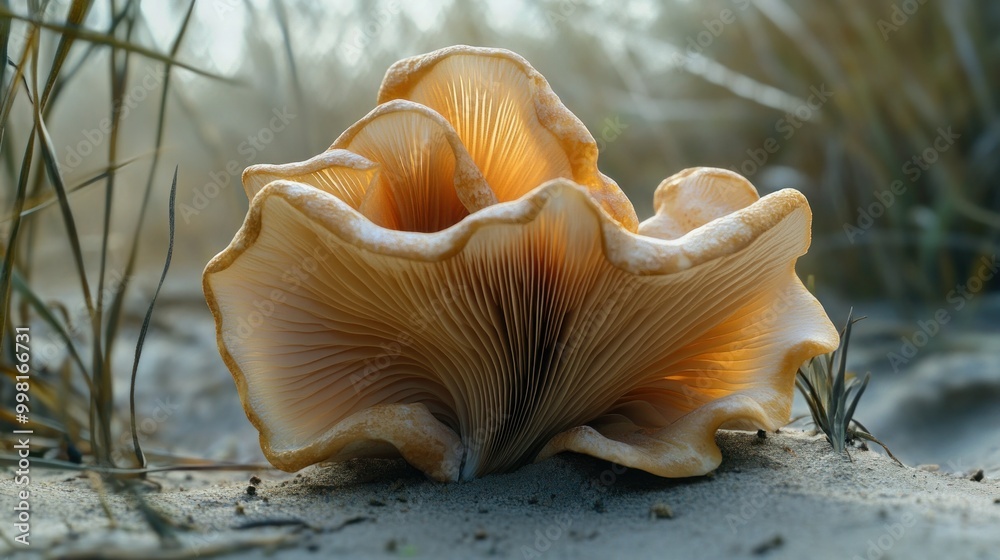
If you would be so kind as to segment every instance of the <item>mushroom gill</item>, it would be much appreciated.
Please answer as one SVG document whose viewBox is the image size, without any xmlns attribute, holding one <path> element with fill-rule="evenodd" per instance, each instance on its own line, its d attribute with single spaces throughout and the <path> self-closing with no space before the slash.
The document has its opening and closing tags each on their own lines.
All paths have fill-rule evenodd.
<svg viewBox="0 0 1000 560">
<path fill-rule="evenodd" d="M 641 224 L 619 188 L 597 170 L 595 141 L 526 61 L 508 51 L 454 47 L 395 64 L 383 84 L 377 109 L 343 134 L 325 154 L 299 164 L 249 167 L 243 178 L 252 205 L 236 239 L 205 268 L 204 289 L 216 321 L 220 351 L 235 380 L 248 417 L 259 430 L 262 448 L 273 465 L 289 471 L 329 459 L 398 455 L 437 480 L 468 479 L 512 468 L 565 450 L 586 453 L 667 477 L 701 475 L 715 468 L 721 459 L 713 434 L 721 427 L 775 429 L 788 420 L 796 368 L 807 359 L 837 347 L 837 333 L 817 301 L 805 290 L 794 271 L 795 260 L 809 248 L 811 214 L 804 196 L 789 188 L 760 198 L 747 180 L 726 170 L 688 169 L 662 182 L 655 195 L 656 215 Z"/>
</svg>

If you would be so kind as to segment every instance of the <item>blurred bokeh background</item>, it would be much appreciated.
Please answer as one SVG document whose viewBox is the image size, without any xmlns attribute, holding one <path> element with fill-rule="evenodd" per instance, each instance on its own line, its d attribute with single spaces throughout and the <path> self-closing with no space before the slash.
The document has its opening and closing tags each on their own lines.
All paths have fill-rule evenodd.
<svg viewBox="0 0 1000 560">
<path fill-rule="evenodd" d="M 159 154 L 134 273 L 129 275 L 124 338 L 134 337 L 159 274 L 167 242 L 166 204 L 171 176 L 178 167 L 176 242 L 173 266 L 158 305 L 137 391 L 149 401 L 166 396 L 183 403 L 179 413 L 144 435 L 161 448 L 192 455 L 257 458 L 255 433 L 243 417 L 227 371 L 215 352 L 212 325 L 200 293 L 200 269 L 233 238 L 248 203 L 228 165 L 301 161 L 321 152 L 346 128 L 372 109 L 384 70 L 398 59 L 458 43 L 509 48 L 528 58 L 599 141 L 601 168 L 627 192 L 642 219 L 651 216 L 652 193 L 662 179 L 688 166 L 730 168 L 750 178 L 762 194 L 790 186 L 807 195 L 814 211 L 813 248 L 798 264 L 838 325 L 851 307 L 870 318 L 856 329 L 851 366 L 875 376 L 857 415 L 908 463 L 935 462 L 951 470 L 1000 469 L 1000 282 L 993 276 L 1000 234 L 1000 4 L 989 0 L 841 0 L 808 3 L 785 0 L 734 0 L 362 1 L 196 0 L 149 1 L 94 1 L 81 26 L 103 35 L 124 16 L 116 37 L 204 72 L 173 66 L 166 81 L 164 63 L 139 51 L 128 53 L 128 73 L 115 85 L 125 52 L 112 55 L 112 45 L 78 38 L 66 58 L 59 96 L 47 108 L 46 122 L 66 185 L 80 185 L 108 170 L 111 136 L 107 128 L 116 87 L 123 93 L 115 160 L 115 183 L 106 264 L 109 275 L 125 270 L 154 153 Z M 79 310 L 81 303 L 63 220 L 43 176 L 37 181 L 19 257 L 39 298 Z M 12 97 L 0 153 L 1 235 L 8 240 L 18 177 L 34 117 L 28 95 Z M 102 250 L 106 177 L 70 194 L 84 259 L 95 276 Z M 16 65 L 30 27 L 23 17 L 62 26 L 70 1 L 2 1 L 9 28 L 8 55 Z M 56 28 L 40 33 L 41 76 L 63 37 Z M 116 376 L 130 371 L 134 342 L 119 345 L 113 356 Z M 192 422 L 218 428 L 191 433 Z M 8 70 L 1 85 L 6 93 L 14 76 Z M 127 401 L 119 389 L 114 398 L 119 408 Z M 157 129 L 162 116 L 163 135 L 157 151 Z"/>
</svg>

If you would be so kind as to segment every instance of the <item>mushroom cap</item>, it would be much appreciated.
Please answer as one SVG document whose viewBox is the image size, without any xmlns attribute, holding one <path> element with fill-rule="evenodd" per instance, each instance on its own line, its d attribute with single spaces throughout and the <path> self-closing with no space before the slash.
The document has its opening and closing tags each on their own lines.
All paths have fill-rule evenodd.
<svg viewBox="0 0 1000 560">
<path fill-rule="evenodd" d="M 761 198 L 747 180 L 726 170 L 688 169 L 662 182 L 654 197 L 656 215 L 641 224 L 617 186 L 597 171 L 594 141 L 525 61 L 506 51 L 456 47 L 398 63 L 389 70 L 378 99 L 384 103 L 341 136 L 325 154 L 299 164 L 249 167 L 243 181 L 252 201 L 245 222 L 230 245 L 206 266 L 203 289 L 216 321 L 219 346 L 267 458 L 277 467 L 291 472 L 318 462 L 360 456 L 399 455 L 436 480 L 468 479 L 512 468 L 563 451 L 583 452 L 666 477 L 696 476 L 714 469 L 721 459 L 713 434 L 721 427 L 777 429 L 789 418 L 795 373 L 803 361 L 837 347 L 837 331 L 795 274 L 794 263 L 809 246 L 811 214 L 804 196 L 788 188 Z M 543 157 L 543 163 L 520 160 L 502 165 L 512 153 Z"/>
<path fill-rule="evenodd" d="M 458 45 L 399 61 L 387 71 L 378 94 L 378 104 L 398 99 L 406 99 L 426 106 L 441 114 L 454 128 L 500 201 L 513 201 L 548 180 L 563 176 L 587 188 L 588 192 L 611 217 L 630 231 L 635 231 L 638 221 L 632 204 L 614 181 L 601 173 L 597 167 L 598 147 L 591 134 L 579 119 L 566 108 L 545 79 L 524 58 L 508 50 Z"/>
</svg>

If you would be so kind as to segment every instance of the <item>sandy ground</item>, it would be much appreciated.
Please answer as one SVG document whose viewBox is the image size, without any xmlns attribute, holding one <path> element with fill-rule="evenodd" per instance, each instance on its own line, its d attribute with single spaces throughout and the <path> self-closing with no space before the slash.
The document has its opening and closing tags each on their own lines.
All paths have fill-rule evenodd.
<svg viewBox="0 0 1000 560">
<path fill-rule="evenodd" d="M 296 476 L 264 470 L 255 496 L 246 494 L 250 473 L 175 473 L 153 477 L 164 485 L 162 491 L 146 495 L 150 503 L 189 529 L 178 530 L 176 549 L 160 543 L 144 525 L 134 503 L 119 495 L 107 497 L 118 527 L 109 524 L 89 480 L 69 473 L 47 472 L 31 479 L 31 553 L 19 552 L 10 557 L 46 556 L 72 558 L 186 558 L 219 554 L 226 558 L 747 558 L 1000 558 L 1000 483 L 899 466 L 878 453 L 854 449 L 853 460 L 835 455 L 822 437 L 787 429 L 761 440 L 751 432 L 719 432 L 718 439 L 726 459 L 713 476 L 675 482 L 581 456 L 565 455 L 506 474 L 466 483 L 441 484 L 428 481 L 401 461 L 371 460 L 311 468 Z M 0 510 L 7 519 L 14 508 L 12 476 L 0 480 Z M 9 537 L 11 526 L 5 521 L 0 530 Z"/>
<path fill-rule="evenodd" d="M 1000 297 L 982 299 L 977 310 L 964 310 L 904 369 L 895 372 L 886 359 L 917 324 L 871 308 L 852 348 L 853 369 L 873 372 L 873 380 L 857 415 L 909 463 L 938 462 L 942 472 L 899 467 L 878 453 L 854 450 L 854 462 L 835 456 L 823 438 L 788 429 L 759 442 L 753 433 L 721 432 L 718 438 L 726 460 L 714 476 L 684 481 L 665 480 L 571 454 L 471 483 L 434 484 L 400 461 L 360 461 L 305 470 L 300 477 L 269 470 L 257 472 L 262 481 L 255 497 L 246 493 L 250 472 L 176 473 L 151 477 L 164 487 L 146 498 L 178 524 L 175 548 L 160 542 L 147 526 L 133 500 L 113 495 L 107 498 L 117 526 L 108 521 L 90 479 L 33 468 L 31 486 L 31 548 L 14 548 L 0 539 L 0 557 L 187 558 L 218 556 L 229 558 L 803 558 L 1000 558 L 1000 435 L 996 404 L 1000 392 L 996 318 L 1000 312 Z M 162 295 L 139 374 L 137 419 L 144 448 L 183 456 L 263 463 L 255 432 L 242 411 L 230 377 L 218 357 L 212 324 L 201 298 L 169 293 Z M 0 470 L 0 536 L 13 536 L 14 473 Z M 117 372 L 128 374 L 134 348 L 122 343 L 116 351 Z M 969 474 L 980 467 L 987 471 L 983 481 L 969 481 Z M 120 441 L 122 450 L 130 448 L 127 436 Z"/>
</svg>

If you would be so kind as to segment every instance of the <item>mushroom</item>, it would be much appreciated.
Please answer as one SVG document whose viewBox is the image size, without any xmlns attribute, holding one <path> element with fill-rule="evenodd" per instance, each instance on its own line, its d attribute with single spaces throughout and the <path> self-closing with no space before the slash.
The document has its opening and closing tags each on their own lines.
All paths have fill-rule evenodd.
<svg viewBox="0 0 1000 560">
<path fill-rule="evenodd" d="M 566 450 L 584 453 L 666 477 L 704 475 L 722 461 L 713 436 L 718 428 L 777 429 L 789 419 L 796 370 L 806 359 L 837 348 L 838 334 L 821 307 L 796 277 L 793 265 L 809 246 L 811 214 L 804 196 L 788 188 L 761 198 L 747 179 L 726 170 L 691 168 L 665 180 L 655 191 L 655 216 L 639 225 L 631 204 L 616 184 L 598 171 L 596 142 L 527 62 L 510 51 L 462 46 L 445 49 L 394 64 L 383 81 L 377 108 L 338 138 L 327 152 L 303 163 L 248 167 L 243 182 L 252 205 L 232 243 L 207 265 L 203 286 L 216 323 L 219 347 L 269 461 L 290 472 L 316 463 L 358 457 L 400 456 L 435 480 L 465 480 L 510 469 Z"/>
</svg>

